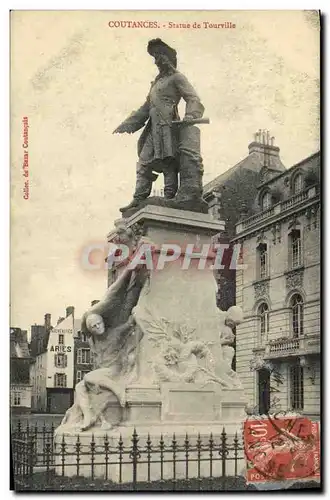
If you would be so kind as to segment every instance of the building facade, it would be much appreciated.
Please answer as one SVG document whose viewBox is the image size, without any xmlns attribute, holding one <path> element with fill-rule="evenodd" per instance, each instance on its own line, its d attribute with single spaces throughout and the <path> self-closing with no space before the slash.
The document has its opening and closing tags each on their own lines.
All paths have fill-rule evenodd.
<svg viewBox="0 0 330 500">
<path fill-rule="evenodd" d="M 87 335 L 78 330 L 76 334 L 75 343 L 74 347 L 75 347 L 74 377 L 75 385 L 83 379 L 86 374 L 93 370 L 93 358 L 90 346 L 88 340 Z"/>
<path fill-rule="evenodd" d="M 291 409 L 311 417 L 317 417 L 320 413 L 320 183 L 320 154 L 316 153 L 290 168 L 279 174 L 265 165 L 260 173 L 260 179 L 253 205 L 254 214 L 236 223 L 236 234 L 232 241 L 241 245 L 241 262 L 244 268 L 236 272 L 236 304 L 243 308 L 245 321 L 236 328 L 236 370 L 242 381 L 251 406 L 261 415 L 271 408 L 286 410 Z"/>
<path fill-rule="evenodd" d="M 45 325 L 31 325 L 31 348 L 32 360 L 30 369 L 32 389 L 32 411 L 37 412 L 58 413 L 63 414 L 73 403 L 75 385 L 83 379 L 84 375 L 93 369 L 93 360 L 90 345 L 86 334 L 81 332 L 81 320 L 75 317 L 75 311 L 73 306 L 68 306 L 66 310 L 66 317 L 60 317 L 55 327 L 50 326 L 51 318 L 49 314 L 45 314 Z"/>
<path fill-rule="evenodd" d="M 65 318 L 60 318 L 55 327 L 50 326 L 51 318 L 49 314 L 45 314 L 45 325 L 31 325 L 31 352 L 33 359 L 30 370 L 32 389 L 32 408 L 34 412 L 63 413 L 73 404 L 74 378 L 74 336 L 75 332 L 74 317 L 74 307 L 68 307 L 66 311 L 67 314 Z"/>
<path fill-rule="evenodd" d="M 261 171 L 266 163 L 271 171 L 278 174 L 286 170 L 280 158 L 280 148 L 274 145 L 274 137 L 270 137 L 269 131 L 259 130 L 254 136 L 253 140 L 248 146 L 248 155 L 236 164 L 205 185 L 203 191 L 203 196 L 209 207 L 209 212 L 212 216 L 225 222 L 225 231 L 220 237 L 219 243 L 230 244 L 236 233 L 236 224 L 242 216 L 248 217 L 254 213 L 254 201 L 256 197 Z M 217 279 L 219 291 L 217 295 L 217 304 L 220 309 L 225 310 L 235 304 L 236 298 L 236 271 L 229 268 L 232 257 L 232 248 L 225 250 L 222 262 L 225 268 L 218 272 Z"/>
<path fill-rule="evenodd" d="M 31 361 L 27 338 L 27 331 L 16 328 L 11 328 L 10 331 L 10 405 L 12 413 L 29 413 L 31 409 L 32 386 L 30 382 L 30 361 Z"/>
<path fill-rule="evenodd" d="M 64 413 L 73 403 L 74 379 L 73 375 L 74 371 L 74 317 L 71 310 L 65 318 L 53 328 L 50 333 L 47 346 L 46 371 L 47 412 L 52 413 Z"/>
</svg>

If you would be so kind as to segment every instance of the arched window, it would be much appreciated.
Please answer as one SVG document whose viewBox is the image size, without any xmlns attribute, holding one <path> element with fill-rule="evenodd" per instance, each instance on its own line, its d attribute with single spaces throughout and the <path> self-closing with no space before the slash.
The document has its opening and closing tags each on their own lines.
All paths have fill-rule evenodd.
<svg viewBox="0 0 330 500">
<path fill-rule="evenodd" d="M 297 337 L 303 335 L 304 326 L 303 323 L 304 320 L 303 315 L 303 300 L 300 294 L 295 294 L 291 299 L 290 303 L 291 313 L 291 330 L 293 337 Z"/>
<path fill-rule="evenodd" d="M 302 248 L 301 231 L 296 229 L 293 229 L 289 235 L 289 250 L 290 254 L 289 255 L 290 267 L 293 269 L 301 266 L 302 264 Z"/>
<path fill-rule="evenodd" d="M 257 265 L 258 275 L 257 279 L 263 279 L 267 277 L 268 275 L 268 257 L 267 244 L 265 243 L 260 243 L 257 248 L 257 258 L 258 260 Z"/>
<path fill-rule="evenodd" d="M 261 207 L 263 211 L 269 209 L 271 206 L 272 202 L 271 197 L 271 193 L 269 192 L 265 192 L 267 193 L 264 193 L 261 199 Z"/>
<path fill-rule="evenodd" d="M 297 194 L 301 192 L 303 189 L 303 175 L 301 174 L 297 174 L 294 179 L 293 182 L 293 194 Z"/>
<path fill-rule="evenodd" d="M 259 336 L 260 344 L 263 344 L 267 338 L 269 330 L 269 309 L 267 303 L 263 302 L 265 303 L 260 304 L 258 308 L 258 315 L 260 319 L 259 328 Z"/>
</svg>

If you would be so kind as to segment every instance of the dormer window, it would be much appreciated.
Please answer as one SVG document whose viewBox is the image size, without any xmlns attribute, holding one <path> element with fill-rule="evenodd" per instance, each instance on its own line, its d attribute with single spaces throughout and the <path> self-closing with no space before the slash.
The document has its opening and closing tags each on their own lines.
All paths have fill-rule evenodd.
<svg viewBox="0 0 330 500">
<path fill-rule="evenodd" d="M 266 192 L 262 197 L 261 202 L 261 206 L 263 211 L 264 211 L 270 208 L 272 203 L 271 194 L 270 192 Z"/>
<path fill-rule="evenodd" d="M 303 189 L 303 175 L 301 174 L 297 174 L 294 179 L 293 184 L 293 194 L 297 194 L 300 193 Z"/>
</svg>

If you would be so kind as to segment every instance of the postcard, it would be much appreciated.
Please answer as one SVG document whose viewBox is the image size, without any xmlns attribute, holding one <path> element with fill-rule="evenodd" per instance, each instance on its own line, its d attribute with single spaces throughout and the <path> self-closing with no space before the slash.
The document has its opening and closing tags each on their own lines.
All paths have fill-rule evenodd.
<svg viewBox="0 0 330 500">
<path fill-rule="evenodd" d="M 10 17 L 11 54 L 10 113 L 11 181 L 11 252 L 10 387 L 12 488 L 16 491 L 213 491 L 321 489 L 321 414 L 320 205 L 321 201 L 320 102 L 320 11 L 307 10 L 224 10 L 212 11 L 12 10 Z"/>
</svg>

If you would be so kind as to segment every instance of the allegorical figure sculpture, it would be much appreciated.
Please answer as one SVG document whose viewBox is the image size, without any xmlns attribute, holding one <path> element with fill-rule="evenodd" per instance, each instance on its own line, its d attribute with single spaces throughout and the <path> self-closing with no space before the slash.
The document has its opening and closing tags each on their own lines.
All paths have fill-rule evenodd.
<svg viewBox="0 0 330 500">
<path fill-rule="evenodd" d="M 175 201 L 200 200 L 202 195 L 202 183 L 203 167 L 200 152 L 200 130 L 192 124 L 204 121 L 199 119 L 203 116 L 204 108 L 196 92 L 185 76 L 177 70 L 177 62 L 176 51 L 158 38 L 150 41 L 147 47 L 148 53 L 154 57 L 159 73 L 153 82 L 145 103 L 115 129 L 113 133 L 134 133 L 146 125 L 138 142 L 138 158 L 136 177 L 136 186 L 133 198 L 130 204 L 120 209 L 122 213 L 131 208 L 137 207 L 141 201 L 149 197 L 153 181 L 157 179 L 157 173 L 164 173 L 164 199 L 175 199 Z M 186 109 L 183 121 L 178 124 L 174 123 L 179 121 L 178 105 L 182 97 L 186 102 Z M 180 185 L 178 190 L 178 172 L 180 176 Z"/>
<path fill-rule="evenodd" d="M 224 319 L 224 324 L 221 325 L 221 329 L 219 338 L 221 346 L 222 357 L 221 364 L 224 373 L 232 382 L 233 386 L 237 387 L 241 387 L 241 383 L 236 372 L 232 368 L 232 364 L 235 353 L 235 350 L 233 346 L 235 341 L 235 335 L 233 331 L 243 320 L 243 313 L 242 309 L 238 306 L 232 306 L 226 311 Z"/>
<path fill-rule="evenodd" d="M 125 404 L 125 388 L 134 378 L 138 344 L 144 334 L 135 327 L 135 321 L 132 312 L 137 303 L 148 274 L 144 266 L 140 266 L 133 270 L 125 269 L 120 276 L 109 288 L 104 298 L 85 313 L 82 319 L 82 331 L 88 334 L 90 344 L 94 359 L 95 369 L 84 376 L 83 380 L 76 385 L 75 392 L 75 403 L 67 412 L 61 425 L 71 426 L 78 430 L 87 430 L 96 424 L 105 429 L 110 429 L 111 425 L 106 419 L 104 413 L 112 397 L 116 398 L 122 408 Z"/>
<path fill-rule="evenodd" d="M 147 332 L 155 350 L 152 365 L 154 383 L 175 382 L 195 383 L 203 385 L 213 382 L 227 389 L 241 388 L 241 384 L 236 373 L 232 370 L 231 365 L 235 349 L 231 346 L 236 338 L 232 329 L 242 321 L 242 310 L 234 305 L 219 317 L 220 333 L 219 343 L 221 347 L 220 354 L 220 359 L 215 359 L 209 346 L 216 342 L 208 342 L 196 337 L 195 329 L 190 329 L 186 325 L 172 322 L 163 317 L 159 318 L 153 316 L 148 309 L 141 323 L 141 313 L 140 322 Z"/>
</svg>

